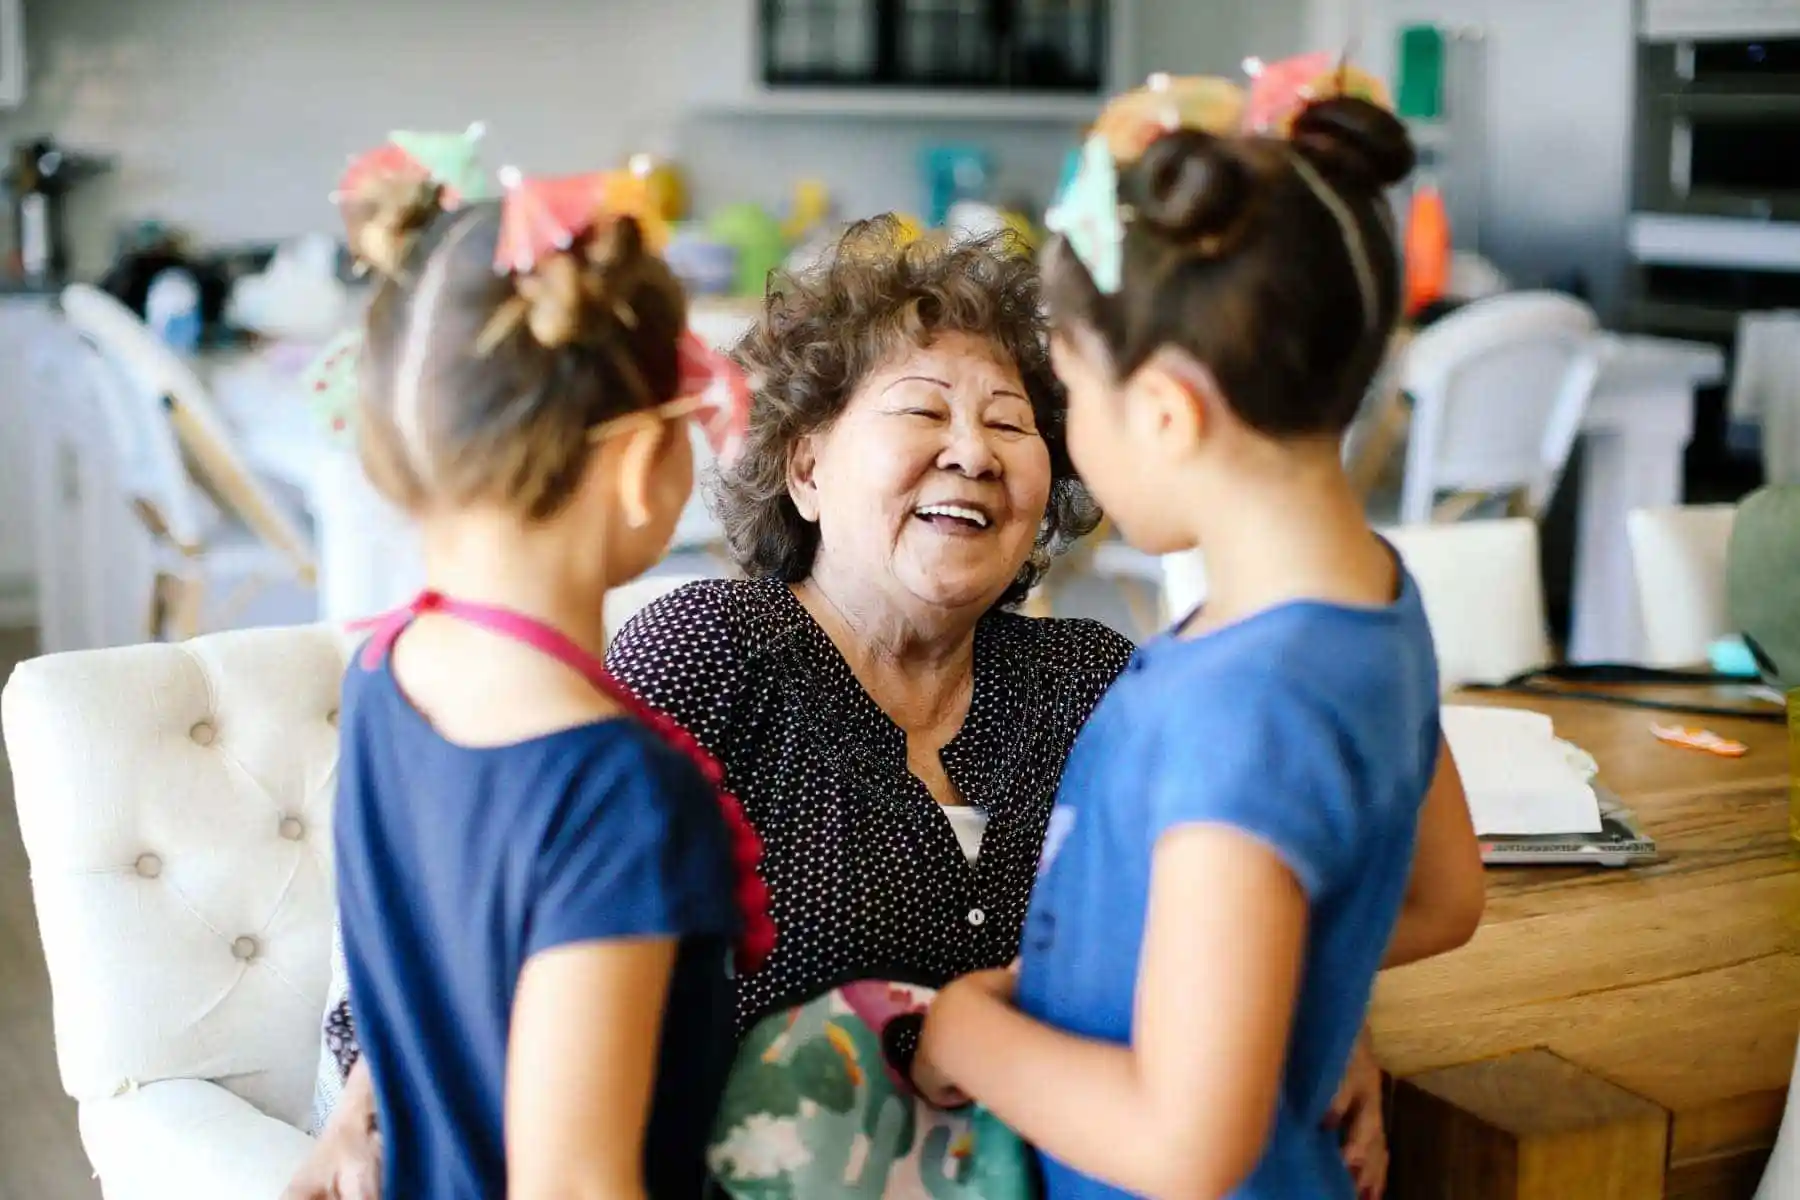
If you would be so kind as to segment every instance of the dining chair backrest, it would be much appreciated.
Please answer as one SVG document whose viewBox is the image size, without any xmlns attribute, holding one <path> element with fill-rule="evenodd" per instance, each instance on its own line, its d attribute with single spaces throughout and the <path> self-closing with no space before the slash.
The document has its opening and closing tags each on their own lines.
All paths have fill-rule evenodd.
<svg viewBox="0 0 1800 1200">
<path fill-rule="evenodd" d="M 1690 667 L 1707 662 L 1711 643 L 1734 632 L 1729 612 L 1726 571 L 1727 554 L 1737 509 L 1732 503 L 1634 510 L 1627 516 L 1627 530 L 1643 632 L 1646 665 L 1669 667 Z"/>
<path fill-rule="evenodd" d="M 1436 525 L 1403 526 L 1382 531 L 1397 551 L 1419 591 L 1431 627 L 1442 690 L 1448 692 L 1469 683 L 1499 683 L 1550 662 L 1552 653 L 1548 638 L 1536 523 L 1523 517 Z"/>
<path fill-rule="evenodd" d="M 1431 521 L 1440 492 L 1523 493 L 1527 515 L 1541 514 L 1565 466 L 1606 355 L 1595 312 L 1574 298 L 1550 292 L 1517 292 L 1472 303 L 1419 332 L 1410 342 L 1400 374 L 1401 386 L 1414 402 L 1400 509 L 1403 524 Z"/>
<path fill-rule="evenodd" d="M 73 284 L 61 292 L 61 309 L 69 323 L 90 340 L 139 391 L 158 405 L 179 446 L 192 478 L 245 523 L 257 537 L 278 551 L 301 578 L 310 581 L 317 572 L 310 538 L 270 495 L 239 450 L 229 428 L 216 412 L 207 390 L 189 364 L 155 336 L 137 315 L 110 295 L 90 285 Z"/>
<path fill-rule="evenodd" d="M 155 636 L 155 602 L 160 557 L 154 539 L 133 511 L 141 489 L 134 476 L 141 474 L 141 450 L 127 410 L 135 396 L 91 346 L 73 340 L 65 353 L 58 353 L 50 385 L 56 392 L 54 403 L 40 405 L 33 427 L 30 454 L 34 564 L 39 614 L 39 648 L 45 653 L 106 648 L 145 641 Z"/>
</svg>

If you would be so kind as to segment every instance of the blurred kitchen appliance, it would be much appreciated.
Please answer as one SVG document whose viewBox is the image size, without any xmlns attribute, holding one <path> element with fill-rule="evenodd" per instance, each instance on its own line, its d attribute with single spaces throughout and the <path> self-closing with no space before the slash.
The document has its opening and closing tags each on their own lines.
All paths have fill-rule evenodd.
<svg viewBox="0 0 1800 1200">
<path fill-rule="evenodd" d="M 68 279 L 69 251 L 66 218 L 66 200 L 75 187 L 110 168 L 105 160 L 66 151 L 52 139 L 42 138 L 14 143 L 4 177 L 11 208 L 13 244 L 9 273 L 33 284 L 55 286 Z"/>
</svg>

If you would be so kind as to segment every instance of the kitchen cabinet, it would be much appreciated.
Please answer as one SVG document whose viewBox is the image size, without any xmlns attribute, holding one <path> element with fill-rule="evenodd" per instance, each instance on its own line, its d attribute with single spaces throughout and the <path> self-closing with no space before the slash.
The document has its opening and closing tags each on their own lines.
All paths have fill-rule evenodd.
<svg viewBox="0 0 1800 1200">
<path fill-rule="evenodd" d="M 784 10 L 778 0 L 727 0 L 708 13 L 707 38 L 679 50 L 693 108 L 701 112 L 743 114 L 885 118 L 1078 122 L 1090 119 L 1104 95 L 1139 82 L 1140 47 L 1136 24 L 1143 0 L 1071 0 L 1043 8 L 1076 11 L 1103 6 L 1105 31 L 1094 51 L 1088 87 L 1060 87 L 1034 86 L 987 79 L 972 65 L 983 57 L 972 51 L 964 66 L 933 77 L 901 69 L 908 58 L 929 59 L 930 39 L 924 31 L 908 35 L 903 24 L 894 34 L 887 77 L 875 79 L 881 42 L 874 20 L 878 9 L 915 9 L 924 20 L 916 29 L 927 31 L 978 6 L 946 0 L 838 0 L 794 6 L 793 20 L 783 24 Z M 766 70 L 771 54 L 779 67 L 771 76 Z"/>
</svg>

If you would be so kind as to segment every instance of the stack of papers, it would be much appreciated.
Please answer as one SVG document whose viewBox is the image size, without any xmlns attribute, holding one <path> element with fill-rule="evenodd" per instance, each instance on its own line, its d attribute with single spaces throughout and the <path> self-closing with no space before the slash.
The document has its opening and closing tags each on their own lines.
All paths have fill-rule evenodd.
<svg viewBox="0 0 1800 1200">
<path fill-rule="evenodd" d="M 1592 759 L 1571 744 L 1557 739 L 1549 716 L 1512 708 L 1445 706 L 1441 713 L 1442 727 L 1460 772 L 1478 836 L 1535 836 L 1602 832 L 1602 817 L 1593 782 L 1596 771 Z"/>
</svg>

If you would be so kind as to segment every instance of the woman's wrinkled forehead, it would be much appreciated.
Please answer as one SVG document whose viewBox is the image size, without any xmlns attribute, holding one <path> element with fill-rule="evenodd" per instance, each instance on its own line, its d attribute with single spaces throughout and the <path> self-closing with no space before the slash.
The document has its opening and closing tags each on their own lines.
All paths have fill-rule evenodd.
<svg viewBox="0 0 1800 1200">
<path fill-rule="evenodd" d="M 858 392 L 876 391 L 908 378 L 934 381 L 956 391 L 972 391 L 982 393 L 1009 392 L 1028 399 L 1019 366 L 996 340 L 960 331 L 946 331 L 930 335 L 924 343 L 900 342 L 878 360 L 858 387 Z"/>
</svg>

